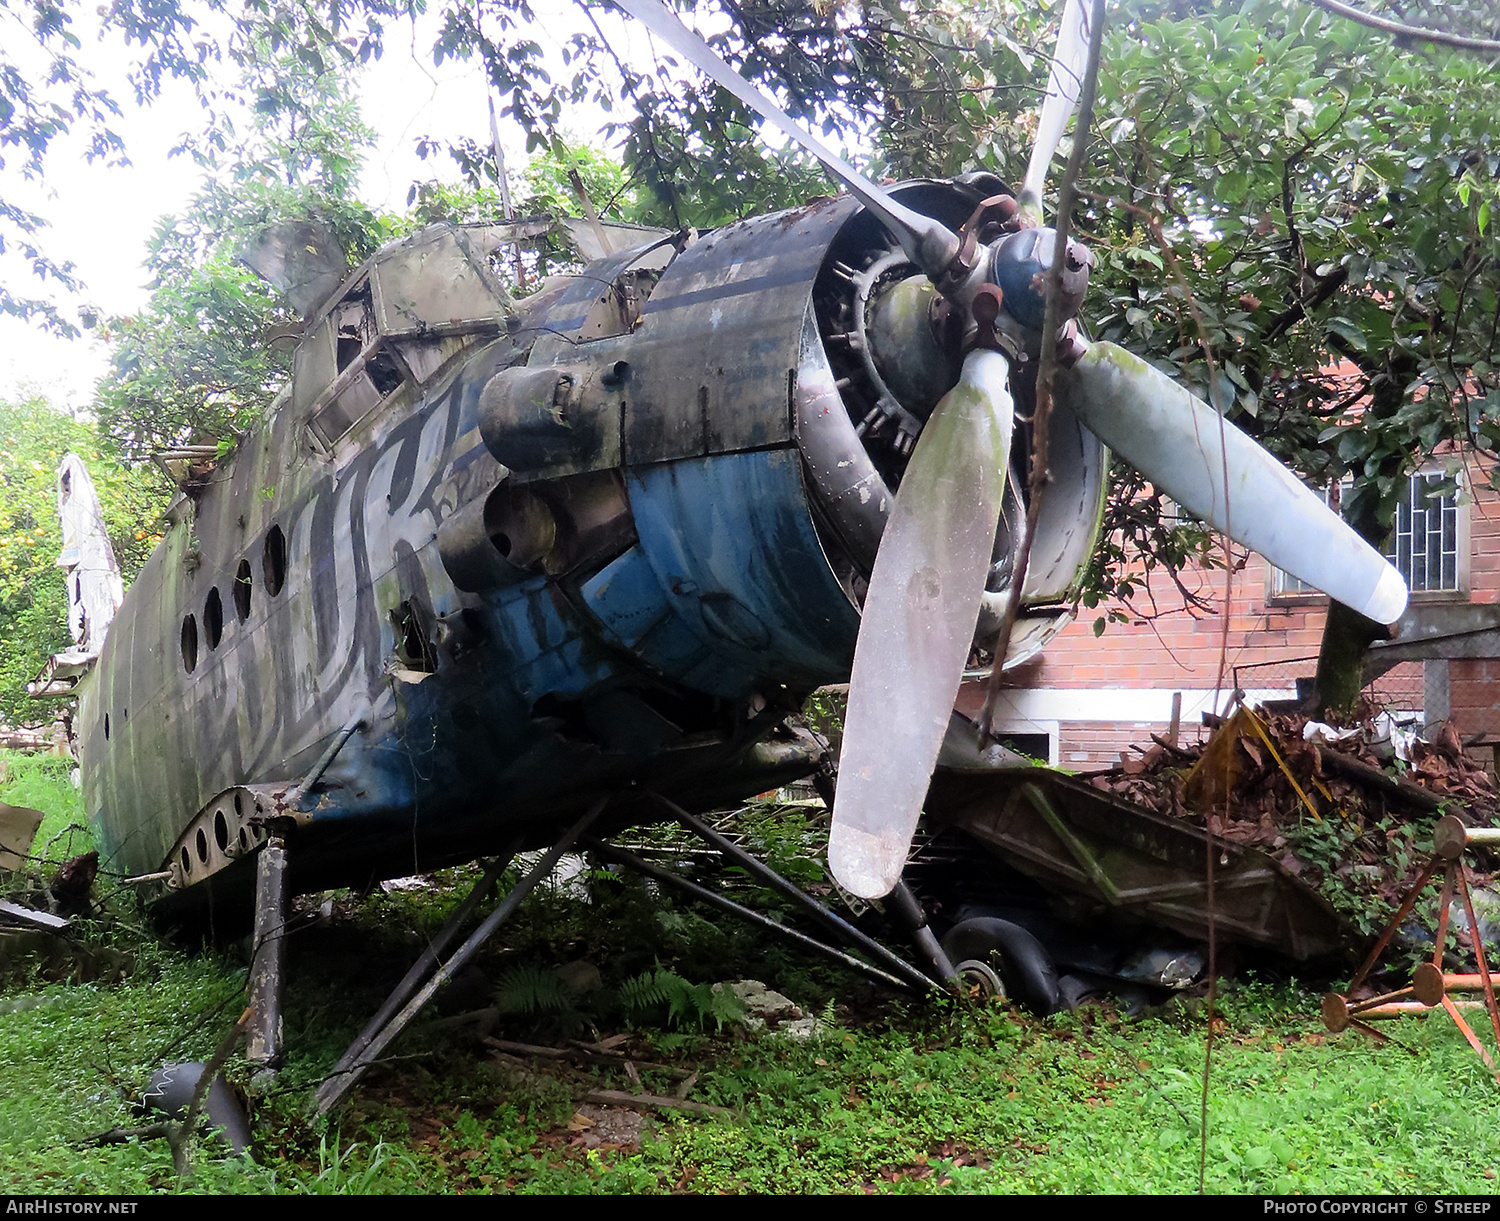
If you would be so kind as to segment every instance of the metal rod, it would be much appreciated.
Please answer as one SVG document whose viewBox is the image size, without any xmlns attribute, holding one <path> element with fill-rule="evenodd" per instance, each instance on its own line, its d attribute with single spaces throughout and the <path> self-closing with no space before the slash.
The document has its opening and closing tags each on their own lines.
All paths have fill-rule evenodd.
<svg viewBox="0 0 1500 1221">
<path fill-rule="evenodd" d="M 120 880 L 120 885 L 139 885 L 170 880 L 174 875 L 170 869 L 162 871 L 124 878 Z"/>
<path fill-rule="evenodd" d="M 1456 861 L 1469 846 L 1494 846 L 1500 843 L 1500 828 L 1470 828 L 1458 815 L 1448 814 L 1439 819 L 1433 826 L 1433 851 L 1444 859 Z"/>
<path fill-rule="evenodd" d="M 1362 1020 L 1350 1019 L 1349 1026 L 1362 1032 L 1374 1040 L 1378 1045 L 1388 1044 L 1391 1040 L 1384 1032 Z"/>
<path fill-rule="evenodd" d="M 1451 905 L 1453 897 L 1456 861 L 1450 861 L 1444 871 L 1440 892 L 1438 922 L 1434 943 L 1432 963 L 1441 971 L 1446 944 Z"/>
<path fill-rule="evenodd" d="M 1413 995 L 1413 987 L 1409 985 L 1399 989 L 1348 1005 L 1348 1015 L 1352 1017 L 1357 1015 L 1362 1016 L 1371 1010 L 1387 1003 L 1406 999 Z"/>
<path fill-rule="evenodd" d="M 897 913 L 907 925 L 914 941 L 936 970 L 939 978 L 951 984 L 959 983 L 958 973 L 928 925 L 926 915 L 916 897 L 903 880 L 899 880 L 888 896 Z"/>
<path fill-rule="evenodd" d="M 1408 1016 L 1422 1016 L 1438 1013 L 1438 1006 L 1428 1006 L 1419 1001 L 1396 1001 L 1363 1011 L 1357 1015 L 1361 1021 L 1388 1020 Z M 1457 1008 L 1470 1009 L 1484 1009 L 1483 1001 L 1459 1001 L 1454 1003 Z"/>
<path fill-rule="evenodd" d="M 855 945 L 883 963 L 917 989 L 923 991 L 937 986 L 932 979 L 883 945 L 859 930 L 778 874 L 763 862 L 739 847 L 667 798 L 653 792 L 652 797 L 689 830 L 782 895 L 797 904 L 833 935 Z"/>
<path fill-rule="evenodd" d="M 317 783 L 340 751 L 354 733 L 365 727 L 364 716 L 357 716 L 343 726 L 303 780 L 288 791 L 285 799 L 288 806 L 295 806 L 312 786 Z"/>
<path fill-rule="evenodd" d="M 1364 962 L 1350 982 L 1347 990 L 1352 992 L 1360 985 L 1371 970 L 1396 930 L 1410 912 L 1422 890 L 1431 878 L 1439 862 L 1439 857 L 1433 857 L 1427 864 L 1419 877 L 1408 892 L 1399 909 L 1389 922 Z"/>
<path fill-rule="evenodd" d="M 799 931 L 777 923 L 765 916 L 676 874 L 644 860 L 625 850 L 589 837 L 585 842 L 588 847 L 607 859 L 613 860 L 751 923 L 774 932 L 805 947 L 822 953 L 883 983 L 905 989 L 912 987 L 908 980 L 896 977 Z M 918 973 L 923 991 L 939 989 L 939 985 Z"/>
<path fill-rule="evenodd" d="M 1085 844 L 1069 829 L 1055 810 L 1040 787 L 1035 784 L 1026 784 L 1020 790 L 1096 887 L 1107 903 L 1117 907 L 1123 904 L 1117 888 Z"/>
<path fill-rule="evenodd" d="M 1500 1045 L 1500 1010 L 1497 1006 L 1492 977 L 1484 954 L 1481 931 L 1476 918 L 1467 881 L 1467 870 L 1461 862 L 1457 862 L 1457 883 L 1462 898 L 1482 982 L 1482 990 L 1498 1045 Z"/>
<path fill-rule="evenodd" d="M 1483 1007 L 1481 1002 L 1471 1002 L 1461 1005 L 1445 995 L 1442 999 L 1442 1005 L 1471 1046 L 1479 1055 L 1485 1064 L 1496 1076 L 1497 1084 L 1500 1084 L 1500 1072 L 1496 1071 L 1494 1063 L 1490 1055 L 1480 1042 L 1474 1032 L 1459 1012 L 1460 1008 L 1472 1005 Z"/>
<path fill-rule="evenodd" d="M 281 1003 L 285 956 L 285 933 L 287 898 L 285 842 L 281 837 L 270 837 L 257 856 L 256 873 L 253 949 L 249 976 L 249 1021 L 245 1029 L 247 1061 L 274 1069 L 283 1056 Z"/>
<path fill-rule="evenodd" d="M 412 998 L 367 1044 L 346 1069 L 327 1078 L 319 1089 L 317 1097 L 318 1113 L 325 1114 L 340 1101 L 368 1067 L 424 1007 L 441 986 L 465 965 L 539 883 L 551 874 L 560 858 L 601 814 L 612 796 L 604 795 L 552 846 L 450 958 Z"/>
<path fill-rule="evenodd" d="M 480 902 L 498 880 L 519 847 L 520 837 L 519 837 L 496 858 L 416 960 L 405 976 L 351 1044 L 329 1074 L 330 1078 L 347 1070 L 375 1036 L 424 981 L 436 966 L 441 955 Z"/>
</svg>

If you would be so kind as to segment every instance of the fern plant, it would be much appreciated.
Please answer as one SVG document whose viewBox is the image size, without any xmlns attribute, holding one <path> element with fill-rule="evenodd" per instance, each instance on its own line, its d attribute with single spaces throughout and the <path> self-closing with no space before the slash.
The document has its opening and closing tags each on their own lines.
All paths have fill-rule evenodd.
<svg viewBox="0 0 1500 1221">
<path fill-rule="evenodd" d="M 721 985 L 694 984 L 658 962 L 654 968 L 623 982 L 618 989 L 618 1002 L 626 1017 L 638 1016 L 666 1007 L 668 1024 L 679 1027 L 690 1025 L 702 1029 L 712 1020 L 716 1030 L 722 1030 L 725 1024 L 743 1020 L 745 1007 L 732 990 Z"/>
<path fill-rule="evenodd" d="M 526 1015 L 562 1012 L 572 1008 L 555 971 L 534 965 L 524 964 L 512 968 L 501 977 L 495 988 L 495 1006 L 503 1013 L 517 1013 Z"/>
</svg>

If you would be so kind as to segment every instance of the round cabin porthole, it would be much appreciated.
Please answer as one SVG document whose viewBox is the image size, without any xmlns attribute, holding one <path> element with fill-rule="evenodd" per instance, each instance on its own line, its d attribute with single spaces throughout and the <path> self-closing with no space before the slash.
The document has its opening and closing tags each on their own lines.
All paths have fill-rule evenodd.
<svg viewBox="0 0 1500 1221">
<path fill-rule="evenodd" d="M 273 597 L 277 596 L 281 590 L 285 581 L 287 557 L 287 547 L 284 535 L 279 526 L 273 525 L 267 533 L 263 551 L 263 578 L 268 593 Z"/>
<path fill-rule="evenodd" d="M 215 587 L 210 590 L 205 603 L 204 612 L 205 619 L 204 624 L 208 645 L 211 650 L 216 649 L 222 637 L 223 625 L 223 611 L 221 598 L 218 589 Z"/>
<path fill-rule="evenodd" d="M 195 670 L 198 658 L 198 637 L 196 621 L 193 615 L 189 614 L 184 618 L 181 634 L 181 653 L 186 672 L 191 673 Z"/>
<path fill-rule="evenodd" d="M 196 833 L 195 839 L 197 854 L 200 862 L 207 864 L 209 858 L 209 850 L 208 841 L 204 830 L 200 827 Z"/>
<path fill-rule="evenodd" d="M 214 827 L 215 839 L 221 852 L 227 850 L 229 843 L 229 836 L 227 824 L 223 810 L 216 810 L 214 817 Z"/>
<path fill-rule="evenodd" d="M 233 586 L 233 598 L 238 620 L 243 622 L 248 618 L 251 611 L 252 577 L 251 565 L 247 559 L 242 559 L 239 564 Z"/>
</svg>

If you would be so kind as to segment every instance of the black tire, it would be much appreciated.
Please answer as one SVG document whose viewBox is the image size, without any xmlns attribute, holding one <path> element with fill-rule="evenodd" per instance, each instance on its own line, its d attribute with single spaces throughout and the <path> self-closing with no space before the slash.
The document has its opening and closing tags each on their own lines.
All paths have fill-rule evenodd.
<svg viewBox="0 0 1500 1221">
<path fill-rule="evenodd" d="M 954 926 L 942 940 L 941 946 L 951 962 L 974 959 L 995 964 L 1009 996 L 1027 1010 L 1039 1016 L 1051 1014 L 1061 1006 L 1057 972 L 1048 953 L 1036 937 L 1019 925 L 994 917 L 978 917 L 965 920 Z"/>
</svg>

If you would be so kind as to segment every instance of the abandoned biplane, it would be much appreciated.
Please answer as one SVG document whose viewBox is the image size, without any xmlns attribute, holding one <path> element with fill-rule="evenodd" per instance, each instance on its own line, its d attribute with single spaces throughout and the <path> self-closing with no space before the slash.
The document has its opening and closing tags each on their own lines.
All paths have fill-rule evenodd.
<svg viewBox="0 0 1500 1221">
<path fill-rule="evenodd" d="M 579 837 L 665 816 L 663 799 L 689 812 L 737 800 L 816 769 L 820 747 L 784 727 L 811 689 L 854 677 L 829 859 L 846 888 L 873 897 L 895 887 L 972 642 L 992 636 L 1025 522 L 1029 419 L 1055 233 L 1039 225 L 1042 179 L 1075 103 L 1086 32 L 1077 0 L 1068 6 L 1031 171 L 1018 198 L 988 173 L 878 188 L 800 133 L 850 193 L 709 232 L 660 233 L 512 301 L 492 268 L 517 226 L 436 227 L 384 249 L 338 284 L 325 276 L 295 355 L 293 379 L 264 423 L 241 438 L 232 457 L 189 466 L 164 539 L 133 585 L 79 694 L 77 725 L 87 806 L 113 868 L 155 877 L 164 910 L 248 908 L 259 874 L 258 925 L 276 928 L 285 892 L 353 884 L 546 845 L 545 867 Z M 1070 592 L 1096 541 L 1109 445 L 1187 509 L 1372 618 L 1392 622 L 1406 603 L 1400 576 L 1274 459 L 1162 373 L 1113 345 L 1087 342 L 1072 323 L 1087 284 L 1088 252 L 1069 242 L 1061 257 L 1062 355 L 1047 485 L 1006 665 L 1031 657 L 1068 620 Z M 652 0 L 622 5 L 777 123 L 785 119 Z"/>
</svg>

